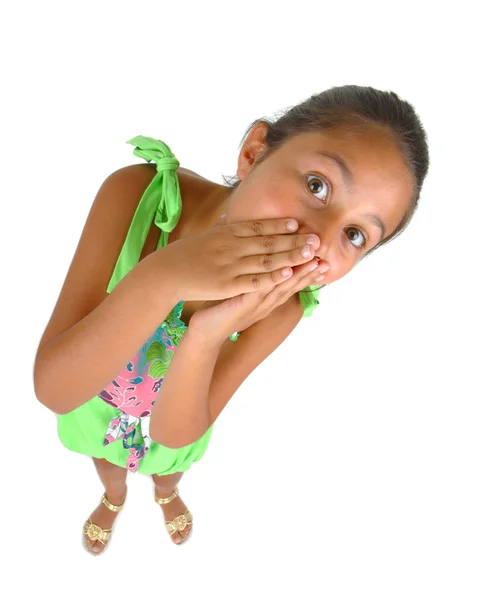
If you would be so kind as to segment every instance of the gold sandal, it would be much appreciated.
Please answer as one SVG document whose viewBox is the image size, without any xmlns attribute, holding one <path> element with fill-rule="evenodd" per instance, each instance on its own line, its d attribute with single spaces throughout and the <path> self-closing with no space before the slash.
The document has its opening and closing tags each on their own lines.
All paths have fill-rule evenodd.
<svg viewBox="0 0 489 600">
<path fill-rule="evenodd" d="M 91 541 L 98 540 L 106 546 L 112 533 L 112 529 L 103 529 L 92 522 L 91 517 L 84 523 L 83 530 L 83 541 L 85 549 L 91 554 L 96 556 L 102 553 L 103 549 L 98 552 L 93 551 L 87 542 L 86 537 L 88 537 Z M 121 505 L 114 505 L 108 501 L 105 491 L 101 501 L 106 507 L 115 512 L 119 511 L 124 507 L 125 499 Z"/>
<path fill-rule="evenodd" d="M 192 525 L 193 521 L 193 518 L 189 510 L 187 509 L 184 514 L 179 515 L 170 521 L 165 521 L 166 527 L 170 537 L 176 532 L 180 532 L 184 530 L 187 525 Z M 157 498 L 156 494 L 153 496 L 156 502 L 163 505 L 172 501 L 175 497 L 179 495 L 178 486 L 176 486 L 174 491 L 168 498 Z M 186 537 L 180 542 L 174 545 L 182 545 L 189 539 L 193 531 L 193 526 L 191 526 L 190 531 Z"/>
</svg>

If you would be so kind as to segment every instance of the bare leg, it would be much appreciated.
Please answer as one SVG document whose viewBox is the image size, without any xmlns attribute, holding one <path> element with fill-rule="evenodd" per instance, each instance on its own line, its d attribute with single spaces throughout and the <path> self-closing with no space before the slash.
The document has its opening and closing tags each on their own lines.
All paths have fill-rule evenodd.
<svg viewBox="0 0 489 600">
<path fill-rule="evenodd" d="M 177 472 L 172 474 L 164 476 L 152 475 L 153 480 L 155 485 L 154 490 L 157 498 L 168 498 L 172 493 L 185 472 Z M 161 505 L 166 522 L 172 520 L 179 515 L 185 513 L 187 507 L 178 495 L 168 503 Z M 190 532 L 192 525 L 188 524 L 182 532 L 177 531 L 171 534 L 171 539 L 176 543 L 180 543 L 187 537 Z"/>
<path fill-rule="evenodd" d="M 127 478 L 127 469 L 113 464 L 103 459 L 98 459 L 93 457 L 96 469 L 104 487 L 109 502 L 115 505 L 120 505 L 125 499 L 127 491 L 126 476 Z M 116 517 L 119 513 L 108 509 L 101 501 L 99 505 L 90 516 L 93 522 L 103 529 L 111 528 Z M 92 541 L 85 535 L 86 542 L 93 552 L 99 552 L 105 548 L 104 544 L 98 540 Z"/>
</svg>

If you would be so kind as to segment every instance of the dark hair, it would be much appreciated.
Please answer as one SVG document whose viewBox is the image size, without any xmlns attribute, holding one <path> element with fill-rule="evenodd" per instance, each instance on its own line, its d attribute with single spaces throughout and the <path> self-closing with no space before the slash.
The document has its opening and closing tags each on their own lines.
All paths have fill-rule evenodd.
<svg viewBox="0 0 489 600">
<path fill-rule="evenodd" d="M 266 118 L 256 119 L 248 128 L 239 145 L 241 146 L 253 127 L 261 122 L 267 124 L 268 128 L 265 140 L 267 147 L 264 153 L 258 157 L 254 165 L 261 163 L 285 142 L 296 135 L 308 132 L 333 128 L 343 125 L 348 125 L 346 136 L 372 128 L 380 129 L 397 145 L 404 158 L 407 167 L 412 176 L 413 192 L 409 207 L 395 231 L 363 255 L 361 261 L 376 249 L 398 236 L 410 222 L 417 208 L 421 189 L 429 168 L 429 155 L 426 132 L 413 106 L 393 92 L 381 91 L 375 88 L 352 85 L 346 85 L 339 87 L 333 87 L 311 97 L 299 104 L 284 110 L 277 120 L 273 121 Z M 236 176 L 229 178 L 222 176 L 226 184 L 235 190 L 239 185 L 241 180 Z M 325 285 L 314 287 L 319 289 Z"/>
</svg>

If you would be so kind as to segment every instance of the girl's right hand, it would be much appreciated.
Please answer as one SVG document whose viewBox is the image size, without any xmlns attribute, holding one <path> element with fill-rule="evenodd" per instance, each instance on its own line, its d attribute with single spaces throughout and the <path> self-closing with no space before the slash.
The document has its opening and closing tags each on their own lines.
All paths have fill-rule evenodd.
<svg viewBox="0 0 489 600">
<path fill-rule="evenodd" d="M 244 293 L 253 292 L 279 284 L 288 278 L 280 273 L 284 267 L 291 267 L 309 262 L 317 262 L 314 256 L 315 250 L 319 245 L 319 240 L 316 235 L 316 244 L 310 245 L 311 255 L 304 257 L 301 252 L 310 234 L 299 234 L 289 231 L 286 226 L 289 218 L 255 220 L 226 224 L 223 217 L 214 225 L 200 234 L 183 238 L 172 243 L 157 251 L 164 254 L 165 268 L 169 268 L 171 284 L 175 288 L 176 297 L 185 301 L 201 301 L 226 299 Z"/>
</svg>

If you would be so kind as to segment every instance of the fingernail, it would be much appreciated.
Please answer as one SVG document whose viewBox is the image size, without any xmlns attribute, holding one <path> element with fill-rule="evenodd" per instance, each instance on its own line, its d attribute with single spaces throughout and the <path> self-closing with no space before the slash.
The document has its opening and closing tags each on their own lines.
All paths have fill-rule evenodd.
<svg viewBox="0 0 489 600">
<path fill-rule="evenodd" d="M 315 247 L 315 248 L 319 246 L 319 240 L 317 236 L 315 235 L 311 235 L 306 239 L 306 243 L 309 244 L 310 244 Z"/>
<path fill-rule="evenodd" d="M 293 220 L 289 220 L 286 225 L 286 226 L 289 231 L 294 231 L 296 228 L 297 230 L 298 225 L 297 221 Z"/>
<path fill-rule="evenodd" d="M 319 267 L 319 272 L 323 273 L 324 272 L 328 271 L 330 267 L 328 264 L 324 264 Z"/>
</svg>

